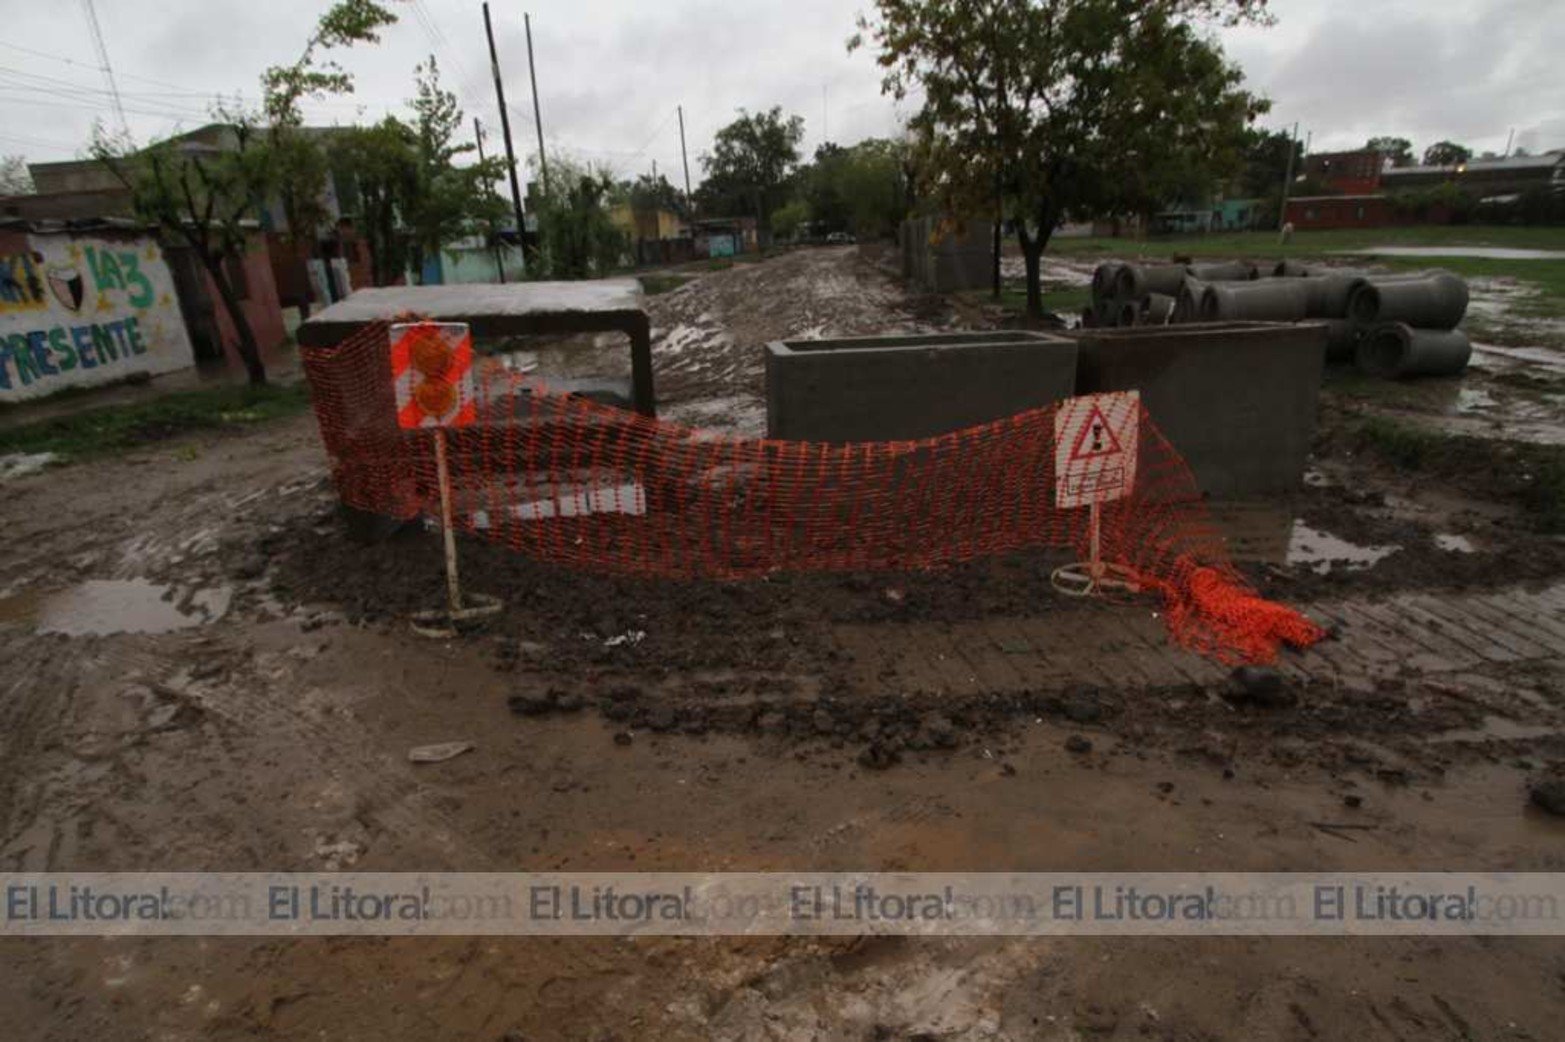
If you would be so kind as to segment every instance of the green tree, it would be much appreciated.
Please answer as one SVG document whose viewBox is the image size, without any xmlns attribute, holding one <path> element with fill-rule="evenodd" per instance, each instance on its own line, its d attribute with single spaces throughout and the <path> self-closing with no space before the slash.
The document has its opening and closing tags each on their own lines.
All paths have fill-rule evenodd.
<svg viewBox="0 0 1565 1042">
<path fill-rule="evenodd" d="M 1040 256 L 1053 230 L 1069 216 L 1146 211 L 1163 199 L 1234 172 L 1240 167 L 1244 128 L 1267 104 L 1241 89 L 1242 76 L 1197 24 L 1206 19 L 1265 20 L 1256 0 L 876 0 L 876 15 L 862 18 L 849 50 L 872 41 L 884 72 L 883 89 L 900 99 L 915 87 L 923 88 L 924 104 L 911 121 L 918 177 L 924 190 L 953 215 L 994 214 L 997 200 L 1015 228 L 1026 260 L 1029 313 L 1042 313 Z"/>
<path fill-rule="evenodd" d="M 707 200 L 728 202 L 741 212 L 755 215 L 762 232 L 769 231 L 770 214 L 781 198 L 782 190 L 799 159 L 798 147 L 803 137 L 804 121 L 798 116 L 784 117 L 779 106 L 768 111 L 751 114 L 742 109 L 738 118 L 717 132 L 712 151 L 700 158 L 708 180 L 701 186 Z"/>
<path fill-rule="evenodd" d="M 810 207 L 803 199 L 794 199 L 780 207 L 771 215 L 771 228 L 776 235 L 786 239 L 794 238 L 802 224 L 810 220 Z"/>
<path fill-rule="evenodd" d="M 535 209 L 539 216 L 539 251 L 529 273 L 534 278 L 576 280 L 603 276 L 620 264 L 627 248 L 626 235 L 611 219 L 609 208 L 615 189 L 614 181 L 606 169 L 577 162 L 566 155 L 549 156 L 549 187 Z"/>
<path fill-rule="evenodd" d="M 455 159 L 475 151 L 477 145 L 455 141 L 465 122 L 455 94 L 442 88 L 434 56 L 416 70 L 417 94 L 412 101 L 416 167 L 412 195 L 406 200 L 404 218 L 410 232 L 413 269 L 421 270 L 424 257 L 439 250 L 441 246 L 478 228 L 494 230 L 504 206 L 491 189 L 493 181 L 505 172 L 505 160 L 498 157 L 457 167 Z"/>
<path fill-rule="evenodd" d="M 374 0 L 339 0 L 320 18 L 298 59 L 290 65 L 271 66 L 262 75 L 263 107 L 272 194 L 279 204 L 291 241 L 312 240 L 329 218 L 324 196 L 331 165 L 319 139 L 305 132 L 301 103 L 306 99 L 353 93 L 353 78 L 323 52 L 360 43 L 378 44 L 380 30 L 398 20 L 388 8 Z"/>
<path fill-rule="evenodd" d="M 1267 198 L 1280 194 L 1283 182 L 1291 170 L 1294 175 L 1302 173 L 1304 153 L 1303 145 L 1286 132 L 1256 128 L 1245 132 L 1244 164 L 1236 186 L 1242 195 L 1254 198 Z"/>
<path fill-rule="evenodd" d="M 265 100 L 262 116 L 219 108 L 213 113 L 219 124 L 218 143 L 203 142 L 189 135 L 137 150 L 128 138 L 109 136 L 99 125 L 94 128 L 92 155 L 129 189 L 139 218 L 158 227 L 167 239 L 188 246 L 209 277 L 238 335 L 238 349 L 251 384 L 265 384 L 266 376 L 257 342 L 226 262 L 244 253 L 250 225 L 267 199 L 281 198 L 285 209 L 293 205 L 301 228 L 311 219 L 308 183 L 279 184 L 279 176 L 297 177 L 304 164 L 289 166 L 290 159 L 306 154 L 278 144 L 303 123 L 297 106 L 304 97 L 351 91 L 353 79 L 319 53 L 327 49 L 378 40 L 376 30 L 397 20 L 387 9 L 369 0 L 339 0 L 321 17 L 300 60 L 291 66 L 270 68 L 263 77 Z M 308 160 L 311 169 L 323 172 L 325 163 Z M 291 204 L 287 197 L 290 189 L 297 193 Z"/>
<path fill-rule="evenodd" d="M 331 138 L 332 165 L 342 190 L 341 205 L 356 218 L 355 224 L 369 252 L 372 285 L 380 286 L 392 282 L 406 270 L 410 256 L 410 241 L 402 226 L 401 211 L 416 191 L 418 160 L 414 131 L 401 120 L 389 115 L 372 126 L 346 128 Z"/>
<path fill-rule="evenodd" d="M 687 207 L 682 194 L 661 174 L 655 176 L 642 174 L 633 182 L 621 183 L 618 191 L 635 211 L 644 213 L 659 210 L 671 212 L 682 216 L 686 215 Z"/>
<path fill-rule="evenodd" d="M 905 171 L 905 147 L 900 143 L 885 139 L 869 139 L 852 146 L 840 172 L 840 191 L 847 204 L 851 229 L 859 238 L 887 237 L 894 234 L 907 209 L 907 189 Z"/>
<path fill-rule="evenodd" d="M 20 155 L 9 155 L 0 158 L 0 195 L 17 195 L 32 194 L 35 189 L 24 157 Z"/>
<path fill-rule="evenodd" d="M 1450 141 L 1440 141 L 1430 146 L 1425 150 L 1422 162 L 1428 166 L 1454 166 L 1467 163 L 1473 156 L 1469 148 Z"/>
<path fill-rule="evenodd" d="M 1411 141 L 1405 138 L 1390 136 L 1377 136 L 1369 139 L 1364 149 L 1380 152 L 1383 157 L 1391 159 L 1394 167 L 1406 167 L 1414 164 L 1413 150 Z"/>
</svg>

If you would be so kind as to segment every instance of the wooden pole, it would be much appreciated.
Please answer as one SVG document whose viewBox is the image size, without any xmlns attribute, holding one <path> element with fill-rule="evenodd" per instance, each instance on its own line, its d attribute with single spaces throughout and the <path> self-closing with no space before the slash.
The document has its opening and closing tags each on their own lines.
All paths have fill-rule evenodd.
<svg viewBox="0 0 1565 1042">
<path fill-rule="evenodd" d="M 501 123 L 502 133 L 507 158 L 510 188 L 519 243 L 525 241 L 526 229 L 521 195 L 502 80 L 493 35 L 488 2 L 483 4 L 483 14 Z"/>
<path fill-rule="evenodd" d="M 445 432 L 443 428 L 436 427 L 433 432 L 436 453 L 437 479 L 439 485 L 449 608 L 454 623 L 462 607 L 453 519 L 452 498 Z"/>
</svg>

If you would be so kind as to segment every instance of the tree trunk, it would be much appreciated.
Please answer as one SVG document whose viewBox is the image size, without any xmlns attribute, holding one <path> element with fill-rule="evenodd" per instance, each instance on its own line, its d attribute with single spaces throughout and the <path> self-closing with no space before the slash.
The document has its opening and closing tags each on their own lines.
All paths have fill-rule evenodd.
<svg viewBox="0 0 1565 1042">
<path fill-rule="evenodd" d="M 201 258 L 233 323 L 239 338 L 238 350 L 251 386 L 263 386 L 268 382 L 255 337 L 247 316 L 228 281 L 220 258 L 211 256 L 203 252 Z"/>
<path fill-rule="evenodd" d="M 1051 210 L 1040 210 L 1037 223 L 1038 229 L 1036 235 L 1028 235 L 1025 220 L 1017 220 L 1018 240 L 1023 250 L 1026 266 L 1027 314 L 1032 317 L 1041 317 L 1043 313 L 1041 282 L 1041 255 L 1057 223 L 1057 217 Z"/>
<path fill-rule="evenodd" d="M 992 237 L 992 297 L 997 302 L 1001 299 L 1002 289 L 1001 257 L 1003 238 L 1003 199 L 1000 187 L 1000 178 L 997 173 L 995 180 L 995 213 Z"/>
</svg>

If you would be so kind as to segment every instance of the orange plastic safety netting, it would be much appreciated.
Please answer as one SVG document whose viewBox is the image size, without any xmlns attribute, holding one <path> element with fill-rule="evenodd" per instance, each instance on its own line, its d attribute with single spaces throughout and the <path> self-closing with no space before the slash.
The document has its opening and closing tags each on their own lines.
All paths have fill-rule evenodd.
<svg viewBox="0 0 1565 1042">
<path fill-rule="evenodd" d="M 1054 506 L 1054 406 L 925 440 L 838 445 L 732 437 L 684 427 L 550 390 L 546 383 L 481 358 L 475 365 L 476 423 L 446 430 L 456 526 L 538 559 L 570 567 L 651 577 L 742 579 L 789 571 L 928 570 L 1019 549 L 1051 547 L 1086 555 L 1090 511 Z M 1143 410 L 1134 493 L 1101 508 L 1101 553 L 1163 598 L 1170 634 L 1185 645 L 1228 662 L 1270 662 L 1281 645 L 1308 646 L 1324 633 L 1295 610 L 1259 598 L 1235 570 L 1201 500 L 1190 471 Z M 439 516 L 433 431 L 398 428 L 387 325 L 377 323 L 333 347 L 303 351 L 319 425 L 341 499 L 351 508 L 396 517 Z"/>
</svg>

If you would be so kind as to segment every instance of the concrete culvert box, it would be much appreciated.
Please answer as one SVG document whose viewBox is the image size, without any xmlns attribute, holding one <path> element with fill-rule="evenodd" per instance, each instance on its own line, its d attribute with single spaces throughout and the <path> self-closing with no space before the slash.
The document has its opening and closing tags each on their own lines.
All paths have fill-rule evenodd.
<svg viewBox="0 0 1565 1042">
<path fill-rule="evenodd" d="M 920 439 L 1000 419 L 1072 396 L 1077 376 L 1077 343 L 1068 337 L 1023 331 L 986 332 L 773 342 L 766 347 L 768 437 L 780 439 L 839 443 Z"/>
<path fill-rule="evenodd" d="M 1288 492 L 1299 488 L 1314 432 L 1327 335 L 1324 323 L 1225 322 L 1073 332 L 1080 346 L 1077 394 L 1138 389 L 1149 415 L 1193 471 L 1199 489 L 1215 498 L 1235 498 Z"/>
</svg>

